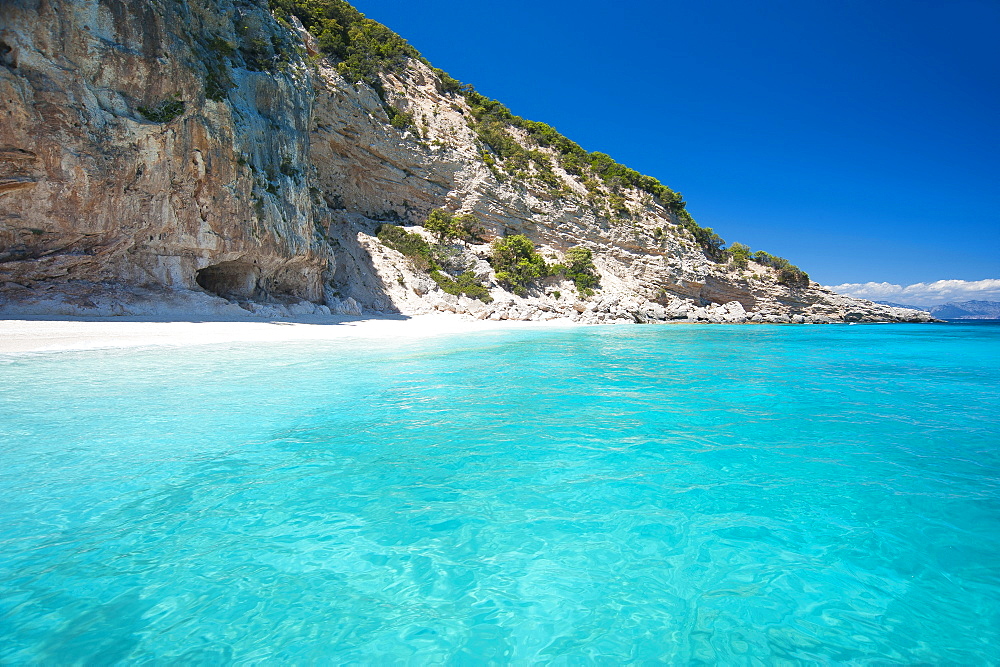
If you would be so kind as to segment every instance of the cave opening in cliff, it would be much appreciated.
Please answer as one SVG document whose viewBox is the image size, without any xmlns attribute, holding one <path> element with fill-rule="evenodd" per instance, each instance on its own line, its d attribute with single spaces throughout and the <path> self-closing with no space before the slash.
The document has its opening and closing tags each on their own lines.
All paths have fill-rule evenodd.
<svg viewBox="0 0 1000 667">
<path fill-rule="evenodd" d="M 256 290 L 259 276 L 257 268 L 252 264 L 238 260 L 224 262 L 206 267 L 196 272 L 196 281 L 199 286 L 206 290 L 228 299 L 241 298 L 251 298 Z"/>
<path fill-rule="evenodd" d="M 0 64 L 11 69 L 17 68 L 17 60 L 16 53 L 11 46 L 0 39 Z"/>
</svg>

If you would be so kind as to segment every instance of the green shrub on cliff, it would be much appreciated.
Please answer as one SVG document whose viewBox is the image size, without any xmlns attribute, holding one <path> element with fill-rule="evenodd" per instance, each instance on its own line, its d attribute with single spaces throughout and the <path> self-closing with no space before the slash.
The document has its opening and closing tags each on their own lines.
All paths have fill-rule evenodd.
<svg viewBox="0 0 1000 667">
<path fill-rule="evenodd" d="M 397 34 L 386 26 L 367 18 L 344 0 L 269 0 L 270 9 L 285 20 L 291 15 L 296 16 L 315 38 L 322 53 L 339 61 L 336 66 L 339 73 L 352 83 L 365 83 L 375 90 L 381 101 L 389 122 L 398 129 L 402 130 L 412 126 L 412 115 L 396 109 L 388 103 L 387 95 L 379 74 L 404 71 L 409 58 L 424 60 L 416 50 Z"/>
<path fill-rule="evenodd" d="M 205 94 L 208 99 L 219 102 L 223 100 L 234 86 L 229 70 L 230 60 L 238 53 L 234 45 L 216 35 L 203 42 L 202 63 L 205 68 Z"/>
<path fill-rule="evenodd" d="M 808 274 L 792 264 L 791 265 L 778 270 L 778 283 L 789 286 L 798 287 L 808 287 L 810 280 Z"/>
<path fill-rule="evenodd" d="M 205 95 L 208 99 L 219 102 L 225 99 L 229 90 L 233 88 L 234 84 L 229 74 L 229 70 L 224 64 L 216 62 L 206 62 L 205 87 Z"/>
<path fill-rule="evenodd" d="M 437 237 L 439 242 L 458 240 L 470 243 L 481 242 L 483 232 L 479 218 L 473 214 L 462 214 L 454 216 L 441 209 L 434 209 L 425 220 L 423 226 Z"/>
<path fill-rule="evenodd" d="M 690 232 L 697 243 L 709 258 L 719 262 L 724 256 L 723 249 L 725 245 L 725 240 L 710 228 L 701 227 L 689 216 L 680 216 L 680 223 L 683 228 Z"/>
<path fill-rule="evenodd" d="M 443 291 L 456 296 L 463 295 L 480 300 L 485 303 L 491 303 L 493 299 L 486 287 L 479 283 L 474 273 L 467 271 L 460 274 L 454 279 L 438 270 L 434 269 L 430 272 L 430 276 Z"/>
<path fill-rule="evenodd" d="M 594 289 L 598 288 L 599 278 L 596 268 L 592 260 L 593 256 L 591 249 L 580 246 L 577 246 L 569 249 L 566 255 L 564 274 L 567 278 L 573 281 L 578 293 L 582 296 L 590 296 L 594 293 Z"/>
<path fill-rule="evenodd" d="M 548 275 L 548 268 L 542 256 L 536 252 L 533 243 L 523 235 L 515 235 L 494 241 L 492 248 L 492 255 L 490 261 L 495 271 L 498 282 L 512 290 L 516 294 L 524 297 L 527 293 L 527 288 L 539 279 Z"/>
<path fill-rule="evenodd" d="M 573 282 L 578 293 L 584 297 L 593 295 L 595 289 L 599 288 L 599 276 L 592 260 L 592 250 L 580 246 L 575 246 L 567 251 L 564 263 L 555 264 L 548 267 L 549 275 L 562 275 Z"/>
<path fill-rule="evenodd" d="M 465 85 L 461 89 L 477 123 L 475 128 L 480 138 L 504 158 L 505 153 L 519 154 L 519 149 L 509 145 L 507 138 L 499 134 L 509 135 L 502 127 L 508 124 L 523 130 L 538 145 L 551 148 L 556 151 L 560 164 L 568 173 L 581 177 L 592 172 L 611 188 L 627 187 L 642 190 L 658 198 L 664 206 L 675 212 L 682 210 L 684 205 L 682 196 L 660 183 L 657 179 L 640 173 L 616 162 L 608 155 L 598 152 L 589 153 L 547 124 L 523 119 L 515 115 L 501 103 L 483 96 L 471 86 Z"/>
<path fill-rule="evenodd" d="M 453 217 L 448 213 L 441 209 L 433 209 L 424 222 L 423 226 L 437 237 L 439 242 L 451 239 L 457 237 L 458 233 Z"/>
<path fill-rule="evenodd" d="M 777 280 L 779 284 L 796 287 L 805 287 L 809 285 L 809 275 L 796 266 L 792 264 L 786 259 L 772 255 L 764 251 L 756 251 L 751 256 L 756 263 L 773 268 L 777 271 Z"/>
<path fill-rule="evenodd" d="M 391 105 L 385 105 L 385 109 L 391 125 L 400 130 L 404 130 L 413 125 L 413 117 L 411 113 L 405 112 L 397 109 Z"/>
<path fill-rule="evenodd" d="M 733 266 L 738 269 L 742 270 L 748 268 L 748 261 L 751 255 L 750 247 L 739 242 L 735 242 L 728 248 L 727 253 Z"/>
<path fill-rule="evenodd" d="M 185 102 L 177 99 L 171 99 L 163 101 L 157 105 L 150 107 L 140 105 L 137 109 L 140 114 L 149 121 L 156 123 L 167 123 L 181 115 L 185 109 Z"/>
<path fill-rule="evenodd" d="M 389 224 L 381 224 L 376 233 L 377 237 L 384 245 L 396 250 L 410 259 L 416 269 L 425 271 L 431 268 L 433 261 L 431 247 L 423 237 L 415 233 L 407 232 L 401 227 Z"/>
<path fill-rule="evenodd" d="M 456 215 L 453 219 L 458 231 L 458 239 L 468 243 L 482 243 L 484 232 L 482 221 L 474 214 L 468 213 Z"/>
<path fill-rule="evenodd" d="M 447 293 L 455 295 L 465 295 L 490 304 L 493 300 L 485 286 L 480 283 L 472 272 L 464 271 L 454 279 L 442 271 L 441 263 L 448 264 L 445 256 L 450 254 L 450 249 L 445 246 L 432 246 L 419 234 L 408 232 L 401 227 L 389 224 L 382 224 L 377 231 L 377 238 L 386 246 L 396 250 L 410 259 L 414 267 L 420 271 L 427 271 L 436 284 Z"/>
<path fill-rule="evenodd" d="M 420 54 L 402 38 L 386 26 L 367 18 L 344 0 L 270 0 L 270 8 L 280 17 L 297 16 L 303 24 L 315 37 L 322 52 L 339 60 L 338 71 L 351 82 L 364 82 L 377 90 L 384 99 L 384 90 L 378 75 L 383 72 L 400 72 L 409 58 L 420 58 Z"/>
</svg>

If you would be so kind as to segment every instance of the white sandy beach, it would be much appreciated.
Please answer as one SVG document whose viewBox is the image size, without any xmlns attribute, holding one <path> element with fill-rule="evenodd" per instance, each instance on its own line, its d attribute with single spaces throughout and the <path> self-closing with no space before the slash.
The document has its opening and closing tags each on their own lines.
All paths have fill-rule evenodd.
<svg viewBox="0 0 1000 667">
<path fill-rule="evenodd" d="M 502 328 L 528 328 L 577 326 L 565 320 L 541 322 L 489 321 L 463 319 L 456 316 L 443 314 L 417 316 L 406 318 L 334 318 L 270 321 L 239 320 L 235 321 L 172 321 L 138 318 L 97 318 L 53 320 L 0 319 L 0 355 L 30 352 L 171 345 L 179 346 L 247 342 L 272 342 L 305 340 L 411 338 L 484 331 Z"/>
</svg>

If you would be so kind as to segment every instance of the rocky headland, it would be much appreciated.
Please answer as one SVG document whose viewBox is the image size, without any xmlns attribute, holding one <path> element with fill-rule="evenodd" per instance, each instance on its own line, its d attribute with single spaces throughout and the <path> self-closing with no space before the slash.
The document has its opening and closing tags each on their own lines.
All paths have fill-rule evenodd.
<svg viewBox="0 0 1000 667">
<path fill-rule="evenodd" d="M 301 315 L 418 314 L 439 311 L 492 320 L 571 320 L 587 323 L 688 321 L 809 323 L 931 321 L 929 313 L 845 297 L 821 286 L 787 261 L 723 240 L 694 221 L 678 193 L 597 153 L 588 153 L 544 124 L 527 121 L 431 66 L 400 38 L 339 0 L 17 0 L 0 5 L 0 314 L 282 317 Z"/>
<path fill-rule="evenodd" d="M 933 317 L 945 320 L 1000 320 L 1000 302 L 984 300 L 968 300 L 941 304 L 921 306 L 882 301 L 875 301 L 875 303 L 901 308 L 929 312 Z"/>
</svg>

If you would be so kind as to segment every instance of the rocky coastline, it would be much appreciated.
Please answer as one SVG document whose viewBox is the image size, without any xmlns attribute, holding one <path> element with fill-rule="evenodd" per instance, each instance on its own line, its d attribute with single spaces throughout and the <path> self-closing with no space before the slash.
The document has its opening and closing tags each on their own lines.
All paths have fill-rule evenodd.
<svg viewBox="0 0 1000 667">
<path fill-rule="evenodd" d="M 487 320 L 568 320 L 587 324 L 633 322 L 806 323 L 933 321 L 931 314 L 846 297 L 812 282 L 788 284 L 772 266 L 752 261 L 739 264 L 707 251 L 686 223 L 683 203 L 572 168 L 558 153 L 515 125 L 489 127 L 514 145 L 512 158 L 484 140 L 484 123 L 469 98 L 449 88 L 442 72 L 413 57 L 396 71 L 380 73 L 377 87 L 349 79 L 294 16 L 280 17 L 264 2 L 201 0 L 178 3 L 161 0 L 57 0 L 4 5 L 0 44 L 0 315 L 41 314 L 76 316 L 221 313 L 249 317 L 447 313 Z M 377 229 L 389 223 L 436 242 L 424 223 L 434 209 L 474 216 L 481 224 L 481 243 L 451 243 L 450 278 L 469 271 L 489 293 L 490 302 L 445 292 L 419 265 L 379 240 Z M 566 278 L 544 276 L 521 295 L 509 290 L 490 263 L 490 242 L 517 234 L 529 238 L 548 261 L 561 262 L 572 247 L 590 250 L 600 285 L 592 294 L 582 293 Z M 519 154 L 531 160 L 512 167 Z"/>
</svg>

